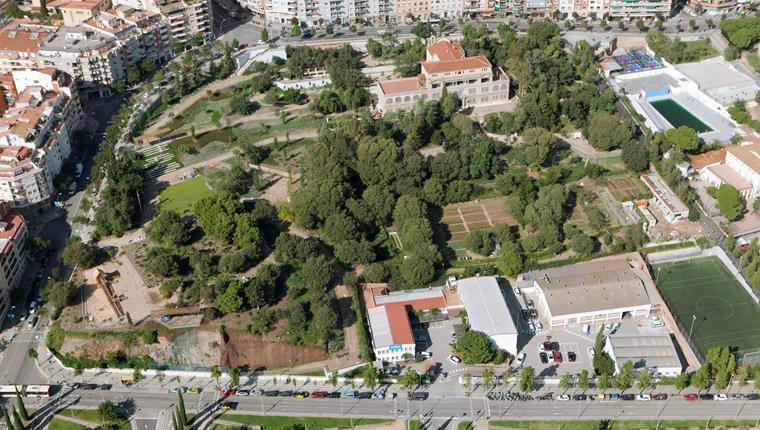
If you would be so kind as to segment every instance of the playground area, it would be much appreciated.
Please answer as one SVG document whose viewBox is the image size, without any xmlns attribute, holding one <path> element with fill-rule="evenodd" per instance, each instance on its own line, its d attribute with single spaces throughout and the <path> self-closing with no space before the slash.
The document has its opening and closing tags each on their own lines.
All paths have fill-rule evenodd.
<svg viewBox="0 0 760 430">
<path fill-rule="evenodd" d="M 706 356 L 708 350 L 715 347 L 728 346 L 745 362 L 753 363 L 760 360 L 760 308 L 757 304 L 718 257 L 699 257 L 686 260 L 657 264 L 652 267 L 656 283 L 673 315 L 687 336 L 691 331 L 691 339 L 701 355 Z"/>
</svg>

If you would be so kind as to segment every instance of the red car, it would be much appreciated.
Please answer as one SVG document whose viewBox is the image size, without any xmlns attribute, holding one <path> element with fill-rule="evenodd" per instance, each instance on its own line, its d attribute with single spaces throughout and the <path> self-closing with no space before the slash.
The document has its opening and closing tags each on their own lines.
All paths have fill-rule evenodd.
<svg viewBox="0 0 760 430">
<path fill-rule="evenodd" d="M 552 342 L 550 341 L 545 341 L 543 344 L 544 351 L 548 352 L 551 351 L 552 351 L 553 347 Z"/>
<path fill-rule="evenodd" d="M 219 394 L 223 396 L 233 396 L 236 394 L 236 390 L 235 389 L 223 388 L 219 390 Z"/>
<path fill-rule="evenodd" d="M 311 393 L 311 397 L 314 398 L 326 398 L 328 393 L 324 391 L 315 391 Z"/>
<path fill-rule="evenodd" d="M 683 399 L 687 401 L 694 401 L 698 400 L 698 396 L 696 394 L 692 393 L 691 394 L 687 394 L 683 396 Z"/>
<path fill-rule="evenodd" d="M 562 357 L 559 351 L 553 351 L 553 357 L 554 363 L 559 364 L 562 362 Z"/>
</svg>

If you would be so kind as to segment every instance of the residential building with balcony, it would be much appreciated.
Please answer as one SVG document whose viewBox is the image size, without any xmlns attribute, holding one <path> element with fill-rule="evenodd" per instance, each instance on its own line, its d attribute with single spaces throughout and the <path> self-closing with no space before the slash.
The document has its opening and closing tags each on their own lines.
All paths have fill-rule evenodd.
<svg viewBox="0 0 760 430">
<path fill-rule="evenodd" d="M 211 0 L 180 0 L 178 1 L 168 1 L 158 6 L 158 7 L 163 18 L 168 24 L 173 44 L 187 44 L 194 35 L 198 34 L 202 35 L 204 41 L 209 41 L 213 40 L 213 24 L 211 8 Z"/>
<path fill-rule="evenodd" d="M 13 289 L 19 287 L 26 269 L 28 252 L 26 246 L 29 235 L 24 217 L 16 211 L 10 210 L 7 205 L 0 204 L 0 324 L 4 320 L 10 308 L 10 294 Z"/>
<path fill-rule="evenodd" d="M 96 16 L 101 12 L 109 8 L 111 4 L 110 0 L 53 0 L 45 4 L 47 8 L 54 13 L 60 13 L 63 17 L 63 21 L 65 26 L 73 27 L 81 24 Z"/>
<path fill-rule="evenodd" d="M 427 48 L 426 59 L 421 65 L 421 73 L 415 77 L 380 81 L 371 89 L 377 98 L 376 109 L 382 113 L 395 112 L 401 110 L 413 110 L 421 103 L 432 100 L 438 100 L 441 96 L 444 88 L 456 97 L 461 108 L 498 104 L 507 102 L 509 98 L 509 78 L 501 68 L 493 66 L 485 56 L 466 57 L 462 48 L 446 39 L 441 39 Z"/>
<path fill-rule="evenodd" d="M 6 73 L 12 70 L 23 70 L 37 67 L 37 55 L 40 47 L 49 35 L 55 32 L 57 28 L 56 26 L 40 25 L 27 20 L 19 20 L 17 19 L 10 22 L 0 30 L 0 73 Z"/>
<path fill-rule="evenodd" d="M 171 59 L 173 55 L 172 48 L 172 40 L 168 23 L 164 21 L 159 13 L 137 10 L 127 6 L 120 5 L 115 8 L 101 13 L 94 18 L 86 22 L 84 26 L 107 36 L 115 37 L 119 43 L 124 64 L 128 68 L 136 68 L 142 59 L 147 59 L 156 64 L 163 63 Z"/>
<path fill-rule="evenodd" d="M 26 209 L 46 202 L 53 193 L 52 178 L 60 172 L 64 162 L 71 152 L 71 139 L 74 131 L 82 127 L 84 119 L 75 82 L 68 74 L 54 69 L 39 69 L 35 70 L 11 72 L 18 94 L 13 103 L 0 119 L 0 200 L 13 208 Z"/>
<path fill-rule="evenodd" d="M 690 0 L 688 3 L 693 10 L 701 8 L 704 13 L 710 15 L 717 15 L 737 13 L 748 3 L 746 2 L 740 2 L 736 0 Z"/>
<path fill-rule="evenodd" d="M 608 12 L 610 17 L 615 18 L 651 18 L 660 15 L 667 17 L 670 13 L 673 5 L 673 0 L 609 0 Z"/>
</svg>

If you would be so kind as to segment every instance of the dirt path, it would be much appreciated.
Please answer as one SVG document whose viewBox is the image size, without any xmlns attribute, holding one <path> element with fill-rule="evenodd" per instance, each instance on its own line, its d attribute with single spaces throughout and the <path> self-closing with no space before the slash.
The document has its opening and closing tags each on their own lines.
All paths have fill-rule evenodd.
<svg viewBox="0 0 760 430">
<path fill-rule="evenodd" d="M 615 157 L 621 155 L 621 150 L 617 149 L 609 151 L 600 151 L 596 149 L 584 138 L 579 138 L 565 137 L 559 134 L 554 134 L 558 139 L 568 144 L 581 157 L 593 160 Z"/>
<path fill-rule="evenodd" d="M 250 79 L 249 75 L 235 76 L 223 80 L 215 81 L 199 89 L 191 95 L 182 99 L 180 102 L 166 110 L 157 121 L 145 130 L 142 135 L 136 138 L 135 140 L 148 138 L 153 136 L 176 116 L 187 109 L 194 103 L 202 98 L 207 96 L 207 91 L 213 92 L 244 81 Z"/>
</svg>

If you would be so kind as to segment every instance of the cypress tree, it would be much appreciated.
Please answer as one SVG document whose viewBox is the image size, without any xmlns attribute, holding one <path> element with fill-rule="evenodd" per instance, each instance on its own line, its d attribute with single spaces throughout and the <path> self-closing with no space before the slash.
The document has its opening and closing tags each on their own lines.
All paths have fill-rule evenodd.
<svg viewBox="0 0 760 430">
<path fill-rule="evenodd" d="M 178 411 L 178 415 L 183 428 L 187 425 L 187 417 L 185 405 L 182 393 L 182 389 L 178 389 L 178 405 L 177 407 Z"/>
<path fill-rule="evenodd" d="M 18 390 L 16 388 L 16 406 L 18 410 L 20 417 L 25 421 L 29 421 L 29 416 L 27 411 L 23 402 L 23 400 Z"/>
<path fill-rule="evenodd" d="M 173 418 L 172 422 L 173 426 L 173 430 L 180 430 L 179 423 L 178 423 L 176 411 L 173 411 Z"/>
<path fill-rule="evenodd" d="M 13 430 L 14 428 L 11 418 L 10 414 L 7 409 L 3 405 L 3 409 L 2 409 L 4 417 L 5 427 L 8 430 Z"/>
<path fill-rule="evenodd" d="M 23 423 L 17 411 L 14 407 L 13 412 L 13 429 L 16 430 L 25 430 Z"/>
</svg>

